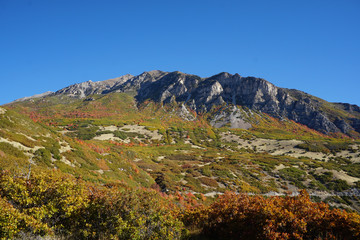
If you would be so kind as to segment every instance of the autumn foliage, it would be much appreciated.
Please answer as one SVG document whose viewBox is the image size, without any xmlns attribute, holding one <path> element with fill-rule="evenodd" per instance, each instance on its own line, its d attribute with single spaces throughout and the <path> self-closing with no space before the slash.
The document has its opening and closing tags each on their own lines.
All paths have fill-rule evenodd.
<svg viewBox="0 0 360 240">
<path fill-rule="evenodd" d="M 55 171 L 45 174 L 36 174 L 28 179 L 22 176 L 12 176 L 9 172 L 1 171 L 0 176 L 0 239 L 10 239 L 20 234 L 40 236 L 48 235 L 66 239 L 180 239 L 184 229 L 181 221 L 176 219 L 169 202 L 154 190 L 138 189 L 125 189 L 115 184 L 104 186 L 91 184 L 79 179 L 69 176 L 63 175 L 59 172 Z"/>
<path fill-rule="evenodd" d="M 206 200 L 205 196 L 196 197 L 193 193 L 184 194 L 179 192 L 174 195 L 168 195 L 151 189 L 139 188 L 126 188 L 121 184 L 116 183 L 101 185 L 87 182 L 69 175 L 65 175 L 58 171 L 51 171 L 44 173 L 34 173 L 31 177 L 23 176 L 16 176 L 7 171 L 0 171 L 0 239 L 10 239 L 19 236 L 51 236 L 62 239 L 202 239 L 360 239 L 360 215 L 337 209 L 330 209 L 327 204 L 311 202 L 308 194 L 304 190 L 298 197 L 274 197 L 250 196 L 245 194 L 225 193 L 210 205 L 201 204 Z"/>
<path fill-rule="evenodd" d="M 267 198 L 260 196 L 251 196 L 243 194 L 238 195 L 230 192 L 222 196 L 214 203 L 208 207 L 204 206 L 190 209 L 184 212 L 182 216 L 184 221 L 187 226 L 194 226 L 200 229 L 202 235 L 206 236 L 210 239 L 305 239 L 360 239 L 360 215 L 356 213 L 349 213 L 345 211 L 337 209 L 330 209 L 328 204 L 322 203 L 317 203 L 311 202 L 309 195 L 306 191 L 302 191 L 298 197 L 273 197 Z"/>
</svg>

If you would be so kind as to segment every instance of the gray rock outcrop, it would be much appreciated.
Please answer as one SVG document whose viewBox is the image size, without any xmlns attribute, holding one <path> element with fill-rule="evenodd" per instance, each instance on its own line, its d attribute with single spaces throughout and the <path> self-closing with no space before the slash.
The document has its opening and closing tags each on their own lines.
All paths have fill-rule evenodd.
<svg viewBox="0 0 360 240">
<path fill-rule="evenodd" d="M 184 118 L 193 119 L 186 113 L 188 108 L 199 113 L 207 113 L 217 106 L 228 106 L 228 113 L 216 113 L 209 120 L 214 126 L 219 127 L 228 124 L 232 127 L 248 128 L 252 125 L 243 119 L 241 111 L 236 110 L 236 106 L 242 106 L 280 119 L 287 118 L 324 133 L 331 133 L 338 132 L 347 133 L 360 130 L 360 108 L 354 105 L 339 103 L 330 103 L 300 91 L 292 89 L 279 88 L 264 79 L 252 77 L 243 77 L 238 74 L 221 73 L 208 78 L 202 78 L 198 76 L 179 72 L 164 72 L 156 70 L 155 71 L 145 72 L 137 76 L 127 75 L 114 79 L 97 82 L 90 81 L 73 85 L 58 91 L 53 95 L 65 94 L 72 97 L 81 98 L 94 94 L 105 94 L 113 92 L 135 92 L 136 100 L 140 103 L 146 100 L 165 103 L 175 102 L 182 103 L 180 111 Z M 328 111 L 329 107 L 337 111 Z M 339 111 L 345 113 L 333 115 Z M 347 113 L 348 117 L 344 117 Z"/>
</svg>

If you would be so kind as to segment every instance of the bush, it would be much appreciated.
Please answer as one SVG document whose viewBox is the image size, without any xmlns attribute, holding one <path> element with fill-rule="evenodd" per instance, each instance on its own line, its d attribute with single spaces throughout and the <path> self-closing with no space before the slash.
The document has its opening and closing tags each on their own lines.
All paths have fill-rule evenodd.
<svg viewBox="0 0 360 240">
<path fill-rule="evenodd" d="M 327 144 L 326 142 L 326 147 L 332 152 L 337 152 L 345 150 L 348 150 L 350 144 L 346 142 L 328 142 Z"/>
<path fill-rule="evenodd" d="M 19 176 L 14 177 L 3 170 L 0 174 L 0 239 L 6 239 L 15 237 L 20 233 L 25 236 L 31 236 L 34 232 L 35 236 L 54 235 L 67 239 L 180 239 L 184 230 L 182 222 L 176 218 L 174 212 L 175 208 L 168 201 L 153 190 L 135 189 L 123 189 L 114 184 L 105 186 L 97 186 L 72 177 L 63 175 L 58 171 L 53 171 L 46 174 L 35 174 L 29 179 Z"/>
<path fill-rule="evenodd" d="M 53 143 L 50 147 L 47 148 L 51 153 L 55 159 L 60 160 L 61 156 L 60 155 L 60 144 L 57 142 Z"/>
<path fill-rule="evenodd" d="M 114 131 L 114 136 L 119 138 L 123 140 L 125 140 L 127 137 L 126 132 L 120 131 Z"/>
<path fill-rule="evenodd" d="M 356 213 L 350 213 L 336 209 L 331 210 L 327 204 L 323 203 L 315 203 L 311 202 L 309 195 L 303 190 L 300 195 L 296 197 L 277 197 L 265 198 L 261 196 L 250 196 L 243 194 L 227 193 L 222 196 L 214 203 L 208 207 L 203 206 L 187 210 L 182 216 L 184 223 L 188 226 L 196 226 L 201 233 L 200 235 L 212 239 L 320 239 L 359 239 L 360 235 L 360 215 Z"/>
<path fill-rule="evenodd" d="M 51 152 L 47 149 L 41 148 L 37 150 L 36 150 L 34 154 L 34 158 L 33 159 L 41 162 L 44 163 L 49 166 L 51 165 Z"/>
<path fill-rule="evenodd" d="M 183 229 L 183 224 L 172 215 L 170 209 L 165 206 L 169 205 L 154 191 L 145 191 L 141 190 L 131 191 L 115 191 L 107 189 L 99 191 L 94 190 L 89 207 L 81 213 L 81 220 L 75 224 L 73 233 L 77 232 L 78 236 L 75 235 L 76 238 L 99 239 L 105 239 L 111 237 L 119 239 L 180 239 Z"/>
<path fill-rule="evenodd" d="M 290 181 L 300 188 L 305 188 L 305 187 L 302 182 L 303 181 L 305 180 L 306 176 L 306 172 L 304 172 L 304 171 L 294 167 L 289 167 L 291 168 L 284 168 L 278 171 L 282 178 L 283 178 Z"/>
<path fill-rule="evenodd" d="M 351 187 L 346 181 L 339 179 L 334 179 L 334 176 L 332 172 L 325 172 L 321 174 L 320 175 L 314 174 L 315 179 L 316 179 L 323 184 L 330 190 L 333 190 L 339 192 L 349 189 Z"/>
<path fill-rule="evenodd" d="M 314 152 L 316 152 L 329 153 L 330 151 L 325 145 L 323 142 L 313 141 L 305 141 L 307 142 L 294 146 L 297 148 L 303 149 L 307 151 Z"/>
<path fill-rule="evenodd" d="M 204 176 L 211 177 L 212 175 L 212 174 L 211 170 L 209 166 L 205 166 L 201 168 L 201 172 Z"/>
<path fill-rule="evenodd" d="M 99 128 L 100 127 L 94 126 L 90 127 L 79 128 L 76 133 L 76 137 L 82 140 L 90 140 L 96 136 L 96 133 Z"/>
<path fill-rule="evenodd" d="M 0 142 L 0 151 L 1 149 L 4 153 L 20 158 L 25 158 L 25 156 L 23 152 L 17 148 L 10 144 L 5 142 Z"/>
<path fill-rule="evenodd" d="M 44 225 L 37 221 L 33 218 L 21 213 L 18 209 L 14 208 L 5 198 L 0 197 L 0 239 L 12 239 L 21 231 L 34 232 L 38 231 L 39 232 L 46 232 L 49 230 Z"/>
<path fill-rule="evenodd" d="M 331 153 L 338 152 L 339 152 L 343 150 L 348 150 L 350 147 L 350 143 L 346 142 L 334 142 L 328 141 L 330 142 L 314 141 L 305 141 L 305 143 L 300 144 L 296 146 L 298 148 L 313 152 L 317 152 L 328 153 L 333 152 Z"/>
<path fill-rule="evenodd" d="M 200 180 L 200 182 L 205 185 L 212 187 L 217 187 L 219 186 L 216 180 L 208 177 L 202 177 L 198 179 Z"/>
<path fill-rule="evenodd" d="M 342 191 L 350 189 L 351 186 L 349 185 L 348 184 L 345 180 L 338 179 L 331 182 L 327 183 L 328 189 L 333 190 L 338 192 L 342 192 Z"/>
</svg>

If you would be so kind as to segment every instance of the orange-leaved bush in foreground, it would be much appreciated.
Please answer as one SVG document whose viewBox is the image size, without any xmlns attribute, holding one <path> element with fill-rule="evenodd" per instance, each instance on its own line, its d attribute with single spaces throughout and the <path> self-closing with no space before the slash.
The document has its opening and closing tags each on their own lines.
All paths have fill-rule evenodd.
<svg viewBox="0 0 360 240">
<path fill-rule="evenodd" d="M 350 213 L 343 210 L 335 209 L 330 209 L 328 204 L 322 203 L 312 203 L 307 192 L 303 190 L 298 197 L 272 197 L 268 198 L 261 196 L 251 196 L 244 194 L 237 194 L 228 192 L 218 198 L 218 200 L 208 207 L 205 206 L 189 209 L 183 212 L 181 217 L 186 226 L 195 226 L 200 230 L 202 235 L 205 235 L 211 239 L 355 239 L 360 239 L 360 215 L 356 213 Z"/>
</svg>

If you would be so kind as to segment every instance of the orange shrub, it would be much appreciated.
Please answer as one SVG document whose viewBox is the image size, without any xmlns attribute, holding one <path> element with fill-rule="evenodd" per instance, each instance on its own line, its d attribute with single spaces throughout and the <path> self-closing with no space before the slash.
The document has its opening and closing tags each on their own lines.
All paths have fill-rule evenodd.
<svg viewBox="0 0 360 240">
<path fill-rule="evenodd" d="M 310 198 L 306 191 L 302 191 L 300 195 L 296 197 L 275 197 L 267 198 L 260 196 L 249 196 L 244 194 L 226 193 L 210 206 L 187 210 L 183 215 L 183 220 L 186 225 L 196 225 L 202 232 L 202 234 L 215 239 L 360 239 L 360 215 L 356 213 L 350 213 L 337 209 L 331 210 L 327 204 L 311 202 Z"/>
</svg>

